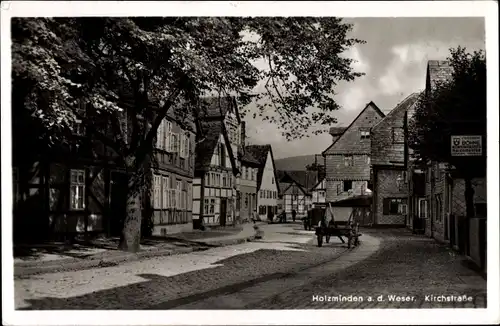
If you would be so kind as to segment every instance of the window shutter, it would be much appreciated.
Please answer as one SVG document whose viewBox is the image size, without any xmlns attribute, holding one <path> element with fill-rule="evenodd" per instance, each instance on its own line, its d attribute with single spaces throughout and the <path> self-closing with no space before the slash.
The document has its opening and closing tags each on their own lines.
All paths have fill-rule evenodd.
<svg viewBox="0 0 500 326">
<path fill-rule="evenodd" d="M 162 177 L 162 207 L 163 209 L 167 208 L 168 204 L 167 203 L 168 182 L 168 178 L 166 177 Z"/>
<path fill-rule="evenodd" d="M 163 149 L 163 144 L 164 138 L 163 140 L 164 126 L 164 120 L 162 120 L 159 126 L 157 131 L 156 148 L 158 148 Z"/>
<path fill-rule="evenodd" d="M 182 134 L 179 135 L 180 148 L 179 150 L 180 156 L 181 158 L 185 158 L 185 150 L 184 146 L 185 142 L 185 138 L 183 137 L 186 137 Z"/>
<path fill-rule="evenodd" d="M 391 200 L 388 198 L 384 198 L 383 201 L 383 214 L 385 215 L 389 215 L 390 210 L 390 206 Z"/>
<path fill-rule="evenodd" d="M 164 145 L 164 149 L 167 151 L 170 151 L 170 140 L 171 122 L 169 121 L 165 121 L 165 126 L 163 132 Z"/>
</svg>

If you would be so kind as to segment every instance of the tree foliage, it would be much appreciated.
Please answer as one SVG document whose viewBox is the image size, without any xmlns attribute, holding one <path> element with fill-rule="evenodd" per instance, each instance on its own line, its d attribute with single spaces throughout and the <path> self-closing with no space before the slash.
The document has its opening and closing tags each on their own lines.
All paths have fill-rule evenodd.
<svg viewBox="0 0 500 326">
<path fill-rule="evenodd" d="M 347 36 L 351 26 L 336 18 L 266 17 L 251 18 L 231 17 L 141 17 L 129 18 L 107 17 L 89 17 L 84 18 L 16 18 L 12 20 L 12 48 L 13 110 L 21 121 L 32 120 L 38 127 L 36 137 L 49 147 L 56 148 L 70 142 L 75 126 L 81 123 L 90 135 L 113 151 L 117 162 L 125 168 L 130 176 L 128 215 L 138 217 L 141 187 L 149 182 L 145 177 L 154 160 L 151 154 L 159 125 L 169 110 L 176 110 L 175 115 L 184 119 L 202 115 L 199 98 L 212 92 L 221 96 L 236 95 L 242 104 L 256 103 L 260 114 L 277 125 L 288 139 L 304 136 L 312 124 L 335 122 L 331 112 L 339 108 L 333 97 L 338 81 L 350 81 L 361 74 L 352 70 L 352 60 L 338 55 L 360 41 Z M 127 216 L 128 233 L 133 234 L 136 249 L 140 227 Z M 265 92 L 254 91 L 259 81 L 265 81 Z M 263 59 L 267 64 L 266 68 L 259 68 L 253 63 Z M 274 114 L 266 117 L 270 109 Z M 258 35 L 255 40 L 249 35 Z M 82 102 L 87 109 L 82 110 Z"/>
<path fill-rule="evenodd" d="M 469 54 L 465 48 L 450 49 L 451 54 L 448 61 L 453 70 L 450 79 L 438 82 L 434 85 L 428 85 L 425 93 L 421 95 L 417 102 L 414 117 L 409 122 L 409 147 L 413 149 L 416 157 L 425 161 L 430 160 L 449 163 L 460 169 L 462 173 L 467 174 L 471 172 L 480 176 L 484 175 L 486 167 L 486 154 L 481 157 L 451 157 L 451 135 L 483 135 L 483 154 L 485 154 L 486 132 L 486 64 L 484 51 L 477 51 Z"/>
</svg>

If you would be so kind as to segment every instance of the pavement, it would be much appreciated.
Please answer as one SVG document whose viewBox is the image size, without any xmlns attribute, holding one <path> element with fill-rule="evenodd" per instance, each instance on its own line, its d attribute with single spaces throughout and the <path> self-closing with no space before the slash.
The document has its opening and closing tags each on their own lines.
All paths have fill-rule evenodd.
<svg viewBox="0 0 500 326">
<path fill-rule="evenodd" d="M 465 266 L 461 257 L 456 255 L 446 247 L 426 237 L 412 234 L 406 230 L 362 230 L 361 245 L 349 250 L 336 237 L 319 249 L 316 245 L 313 231 L 304 231 L 302 225 L 284 224 L 262 224 L 263 238 L 259 240 L 167 257 L 157 257 L 125 262 L 117 266 L 35 275 L 15 279 L 15 309 L 39 310 L 98 309 L 257 309 L 394 308 L 434 308 L 451 307 L 480 308 L 486 306 L 486 280 Z M 464 302 L 438 302 L 440 295 L 464 296 L 473 300 Z"/>
<path fill-rule="evenodd" d="M 118 250 L 116 241 L 98 240 L 89 245 L 73 245 L 69 248 L 64 245 L 50 244 L 46 245 L 30 246 L 26 248 L 14 248 L 18 252 L 29 252 L 14 258 L 14 277 L 22 277 L 37 274 L 105 267 L 116 266 L 121 263 L 155 257 L 174 255 L 206 250 L 211 247 L 226 246 L 253 240 L 255 236 L 254 224 L 246 223 L 237 227 L 203 231 L 197 231 L 175 234 L 163 239 L 159 238 L 144 241 L 141 245 L 141 250 L 137 253 L 129 253 Z"/>
</svg>

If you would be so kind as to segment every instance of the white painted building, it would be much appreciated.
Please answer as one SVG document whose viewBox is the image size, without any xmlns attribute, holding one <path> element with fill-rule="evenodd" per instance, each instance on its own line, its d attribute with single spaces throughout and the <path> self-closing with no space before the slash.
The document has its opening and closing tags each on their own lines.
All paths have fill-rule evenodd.
<svg viewBox="0 0 500 326">
<path fill-rule="evenodd" d="M 278 183 L 271 145 L 251 145 L 246 147 L 246 150 L 252 153 L 253 157 L 258 160 L 260 165 L 258 169 L 257 182 L 257 212 L 261 220 L 267 220 L 269 216 L 275 217 L 278 212 L 278 200 L 279 190 Z"/>
</svg>

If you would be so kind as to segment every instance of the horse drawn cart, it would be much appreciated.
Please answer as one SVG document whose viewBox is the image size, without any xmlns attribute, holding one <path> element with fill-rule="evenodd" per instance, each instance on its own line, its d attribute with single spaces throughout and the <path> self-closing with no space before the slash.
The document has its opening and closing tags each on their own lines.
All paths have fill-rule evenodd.
<svg viewBox="0 0 500 326">
<path fill-rule="evenodd" d="M 352 212 L 349 217 L 348 221 L 336 221 L 333 219 L 331 219 L 327 226 L 324 220 L 315 228 L 315 234 L 317 237 L 317 241 L 318 247 L 321 247 L 323 243 L 323 236 L 325 239 L 326 243 L 329 243 L 331 237 L 334 236 L 338 237 L 342 243 L 346 243 L 343 237 L 347 237 L 347 245 L 349 249 L 352 246 L 357 246 L 359 243 L 359 238 L 361 235 L 359 231 L 359 223 L 357 223 L 353 217 Z"/>
<path fill-rule="evenodd" d="M 327 203 L 322 211 L 322 216 L 319 223 L 316 224 L 315 231 L 318 247 L 321 247 L 323 243 L 323 238 L 325 238 L 326 243 L 329 243 L 331 237 L 334 236 L 339 238 L 344 244 L 346 242 L 343 238 L 347 238 L 347 245 L 350 248 L 359 244 L 359 238 L 361 234 L 359 230 L 360 225 L 367 225 L 370 218 L 370 209 L 372 198 L 371 194 L 367 194 L 365 195 L 360 195 L 334 202 Z M 347 221 L 336 220 L 334 216 L 332 206 L 339 207 L 351 208 L 351 211 Z M 328 211 L 331 217 L 330 221 L 326 224 L 326 217 Z"/>
</svg>

